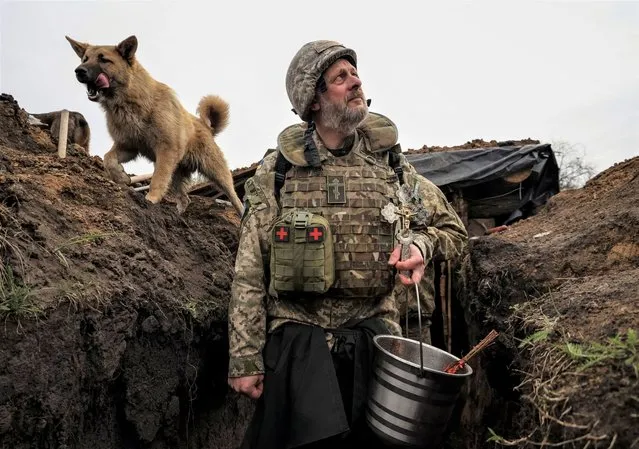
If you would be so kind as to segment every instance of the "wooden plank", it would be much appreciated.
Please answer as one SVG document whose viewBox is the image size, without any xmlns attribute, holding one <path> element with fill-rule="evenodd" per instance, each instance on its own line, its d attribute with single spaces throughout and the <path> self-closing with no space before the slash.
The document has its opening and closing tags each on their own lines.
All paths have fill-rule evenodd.
<svg viewBox="0 0 639 449">
<path fill-rule="evenodd" d="M 64 108 L 61 112 L 61 118 L 59 134 L 58 147 L 58 155 L 61 159 L 66 157 L 68 129 L 69 111 Z"/>
<path fill-rule="evenodd" d="M 147 173 L 147 174 L 132 176 L 130 177 L 131 181 L 131 184 L 133 184 L 145 181 L 151 179 L 153 175 L 153 173 Z"/>
</svg>

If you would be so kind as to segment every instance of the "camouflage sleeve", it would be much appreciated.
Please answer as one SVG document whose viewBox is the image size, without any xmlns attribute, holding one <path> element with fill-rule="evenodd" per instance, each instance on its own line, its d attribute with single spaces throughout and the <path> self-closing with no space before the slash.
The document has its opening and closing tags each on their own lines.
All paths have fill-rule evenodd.
<svg viewBox="0 0 639 449">
<path fill-rule="evenodd" d="M 467 232 L 461 220 L 450 204 L 441 190 L 434 184 L 416 172 L 413 166 L 408 163 L 403 155 L 401 155 L 405 181 L 411 185 L 418 185 L 418 191 L 429 214 L 430 220 L 428 226 L 414 229 L 418 232 L 414 242 L 422 253 L 427 264 L 431 260 L 441 261 L 454 259 L 460 255 L 467 243 Z"/>
<path fill-rule="evenodd" d="M 247 209 L 241 223 L 240 237 L 235 266 L 235 275 L 232 287 L 228 313 L 229 331 L 229 377 L 240 377 L 264 373 L 262 353 L 266 337 L 266 298 L 267 290 L 265 278 L 264 255 L 268 250 L 268 228 L 273 218 L 273 201 L 268 194 L 268 168 L 263 165 L 257 171 L 255 176 L 245 183 L 245 201 Z"/>
</svg>

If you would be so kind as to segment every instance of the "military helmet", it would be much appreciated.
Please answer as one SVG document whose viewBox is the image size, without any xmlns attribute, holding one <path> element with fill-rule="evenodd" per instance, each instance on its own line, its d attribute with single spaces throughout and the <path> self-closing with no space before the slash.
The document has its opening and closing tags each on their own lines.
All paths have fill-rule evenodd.
<svg viewBox="0 0 639 449">
<path fill-rule="evenodd" d="M 348 59 L 351 64 L 356 67 L 357 59 L 355 51 L 345 47 L 338 42 L 325 40 L 318 40 L 306 44 L 299 50 L 290 63 L 286 77 L 286 85 L 287 93 L 295 112 L 304 120 L 308 121 L 310 117 L 310 107 L 315 97 L 317 83 L 326 69 L 339 59 L 344 58 Z"/>
</svg>

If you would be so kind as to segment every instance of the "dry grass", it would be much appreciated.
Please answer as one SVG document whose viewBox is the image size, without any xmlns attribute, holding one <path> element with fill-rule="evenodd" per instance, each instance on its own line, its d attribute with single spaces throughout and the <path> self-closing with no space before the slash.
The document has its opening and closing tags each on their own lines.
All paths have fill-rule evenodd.
<svg viewBox="0 0 639 449">
<path fill-rule="evenodd" d="M 0 203 L 0 224 L 5 225 L 0 228 L 0 317 L 7 319 L 12 316 L 17 319 L 24 318 L 36 318 L 42 313 L 42 309 L 35 303 L 33 289 L 22 279 L 16 274 L 16 266 L 19 273 L 26 273 L 26 265 L 23 247 L 32 243 L 30 239 L 22 230 L 10 211 L 5 205 Z M 8 262 L 10 254 L 16 262 L 13 266 Z"/>
<path fill-rule="evenodd" d="M 24 317 L 37 317 L 42 313 L 42 309 L 35 303 L 32 289 L 27 285 L 19 281 L 15 276 L 11 265 L 0 266 L 0 317 L 6 318 L 11 316 L 19 318 Z"/>
<path fill-rule="evenodd" d="M 121 234 L 116 232 L 109 232 L 93 231 L 88 233 L 70 238 L 66 240 L 59 245 L 53 248 L 52 252 L 65 267 L 69 269 L 69 264 L 64 252 L 68 249 L 75 246 L 82 246 L 97 242 L 99 243 L 108 238 L 121 236 Z"/>
<path fill-rule="evenodd" d="M 550 448 L 555 447 L 588 449 L 601 448 L 611 449 L 616 447 L 618 435 L 602 430 L 601 422 L 592 416 L 576 412 L 573 408 L 573 397 L 589 388 L 592 378 L 601 374 L 595 374 L 590 370 L 596 366 L 605 371 L 605 377 L 610 378 L 627 375 L 614 368 L 620 362 L 630 367 L 636 383 L 639 376 L 638 340 L 636 331 L 631 329 L 604 342 L 575 342 L 573 337 L 564 333 L 553 301 L 552 293 L 543 296 L 513 307 L 513 315 L 509 323 L 514 328 L 523 328 L 528 335 L 520 341 L 521 358 L 526 361 L 521 371 L 522 381 L 516 388 L 520 392 L 524 409 L 522 416 L 527 415 L 532 421 L 519 428 L 529 429 L 526 434 L 516 438 L 507 439 L 490 430 L 490 441 L 502 446 L 526 448 Z"/>
</svg>

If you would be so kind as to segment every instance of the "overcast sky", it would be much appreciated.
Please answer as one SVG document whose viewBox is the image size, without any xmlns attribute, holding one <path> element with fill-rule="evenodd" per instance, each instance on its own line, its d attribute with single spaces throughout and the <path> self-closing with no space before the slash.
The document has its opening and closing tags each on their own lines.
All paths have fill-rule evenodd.
<svg viewBox="0 0 639 449">
<path fill-rule="evenodd" d="M 202 95 L 219 94 L 231 104 L 230 126 L 217 138 L 232 169 L 258 161 L 284 127 L 296 121 L 286 95 L 284 78 L 290 60 L 300 46 L 313 39 L 335 39 L 356 50 L 365 93 L 373 100 L 371 110 L 386 115 L 397 124 L 403 149 L 434 145 L 458 145 L 472 139 L 498 140 L 534 138 L 547 142 L 565 141 L 585 149 L 587 159 L 600 171 L 639 152 L 639 2 L 508 1 L 490 2 L 344 0 L 340 1 L 178 1 L 0 1 L 0 90 L 13 96 L 28 112 L 44 112 L 66 108 L 84 113 L 92 129 L 91 154 L 102 156 L 112 145 L 100 106 L 87 100 L 85 88 L 73 76 L 79 60 L 63 36 L 83 42 L 114 45 L 134 33 L 139 40 L 137 59 L 156 79 L 173 87 L 185 108 L 193 113 Z M 128 173 L 152 172 L 150 163 L 140 160 L 125 165 Z"/>
</svg>

